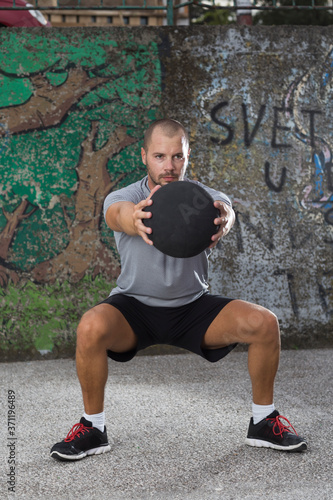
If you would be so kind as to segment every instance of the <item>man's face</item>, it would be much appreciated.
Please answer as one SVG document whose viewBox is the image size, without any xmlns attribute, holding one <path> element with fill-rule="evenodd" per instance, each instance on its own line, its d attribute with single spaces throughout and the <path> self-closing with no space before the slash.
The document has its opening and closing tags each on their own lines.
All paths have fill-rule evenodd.
<svg viewBox="0 0 333 500">
<path fill-rule="evenodd" d="M 148 173 L 148 185 L 151 191 L 157 185 L 164 185 L 176 181 L 183 180 L 186 170 L 190 152 L 185 138 L 180 132 L 172 137 L 165 135 L 160 127 L 156 127 L 151 137 L 147 153 L 143 148 L 141 149 L 142 161 L 146 165 Z"/>
</svg>

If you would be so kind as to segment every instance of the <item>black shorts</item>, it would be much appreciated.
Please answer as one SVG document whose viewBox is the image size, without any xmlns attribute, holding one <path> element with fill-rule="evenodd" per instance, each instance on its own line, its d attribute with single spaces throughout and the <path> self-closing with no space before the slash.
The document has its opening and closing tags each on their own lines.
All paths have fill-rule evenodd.
<svg viewBox="0 0 333 500">
<path fill-rule="evenodd" d="M 148 306 L 132 297 L 121 294 L 110 295 L 103 303 L 110 304 L 118 309 L 126 319 L 136 335 L 138 340 L 136 348 L 128 352 L 118 353 L 108 350 L 107 355 L 115 361 L 125 362 L 131 360 L 138 351 L 157 344 L 166 344 L 182 348 L 197 354 L 211 362 L 216 362 L 228 354 L 238 344 L 234 344 L 218 349 L 203 349 L 201 346 L 203 338 L 208 328 L 218 314 L 232 299 L 222 297 L 218 295 L 204 294 L 198 299 L 188 304 L 178 307 L 154 307 Z"/>
</svg>

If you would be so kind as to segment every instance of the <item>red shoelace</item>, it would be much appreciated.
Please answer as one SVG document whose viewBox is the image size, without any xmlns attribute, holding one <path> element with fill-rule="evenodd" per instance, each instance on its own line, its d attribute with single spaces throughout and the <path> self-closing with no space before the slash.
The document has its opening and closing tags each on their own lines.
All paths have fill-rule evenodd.
<svg viewBox="0 0 333 500">
<path fill-rule="evenodd" d="M 298 435 L 296 431 L 288 419 L 281 415 L 279 415 L 273 418 L 268 418 L 267 421 L 269 421 L 273 423 L 273 432 L 275 436 L 281 435 L 281 437 L 284 432 L 291 432 L 291 430 L 297 435 Z M 286 421 L 288 425 L 286 425 L 279 419 L 282 419 Z"/>
<path fill-rule="evenodd" d="M 80 434 L 83 434 L 89 430 L 90 428 L 85 426 L 81 423 L 76 423 L 69 432 L 64 440 L 65 442 L 69 442 L 80 436 Z"/>
</svg>

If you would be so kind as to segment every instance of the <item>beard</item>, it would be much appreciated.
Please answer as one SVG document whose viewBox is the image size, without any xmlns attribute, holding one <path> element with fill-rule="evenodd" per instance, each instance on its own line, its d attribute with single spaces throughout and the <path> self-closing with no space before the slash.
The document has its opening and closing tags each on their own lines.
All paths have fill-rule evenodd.
<svg viewBox="0 0 333 500">
<path fill-rule="evenodd" d="M 171 183 L 169 182 L 181 181 L 185 178 L 184 177 L 186 169 L 186 165 L 185 164 L 178 175 L 175 171 L 170 171 L 166 170 L 157 175 L 153 172 L 148 163 L 149 162 L 146 162 L 146 166 L 148 174 L 151 180 L 154 184 L 155 186 L 158 185 L 162 186 L 163 185 Z M 173 180 L 169 180 L 165 181 L 166 176 L 167 177 Z"/>
</svg>

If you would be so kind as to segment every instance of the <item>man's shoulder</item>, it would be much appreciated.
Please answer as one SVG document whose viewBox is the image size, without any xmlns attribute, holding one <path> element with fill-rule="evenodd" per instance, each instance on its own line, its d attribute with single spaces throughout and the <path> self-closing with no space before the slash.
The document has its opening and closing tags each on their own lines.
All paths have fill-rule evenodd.
<svg viewBox="0 0 333 500">
<path fill-rule="evenodd" d="M 113 194 L 117 193 L 131 191 L 144 191 L 147 187 L 147 176 L 145 176 L 145 177 L 123 187 L 118 190 L 111 193 L 110 194 L 115 193 Z"/>
<path fill-rule="evenodd" d="M 193 179 L 186 177 L 184 177 L 184 181 L 192 183 L 200 186 L 206 189 L 214 189 L 212 188 L 211 188 L 205 184 L 200 181 L 196 180 L 198 179 Z"/>
<path fill-rule="evenodd" d="M 190 182 L 194 183 L 202 187 L 203 188 L 211 195 L 214 200 L 218 200 L 226 203 L 231 206 L 231 201 L 229 197 L 224 193 L 217 189 L 211 188 L 211 187 L 204 184 L 202 182 L 185 177 L 184 180 Z"/>
<path fill-rule="evenodd" d="M 106 197 L 104 203 L 104 215 L 111 204 L 119 202 L 127 201 L 132 202 L 136 204 L 148 197 L 149 193 L 149 189 L 147 185 L 147 176 L 135 182 L 110 193 Z"/>
<path fill-rule="evenodd" d="M 107 198 L 112 197 L 116 199 L 117 198 L 129 195 L 130 196 L 132 195 L 141 197 L 146 198 L 149 194 L 149 189 L 147 185 L 147 176 L 137 181 L 110 193 L 107 196 Z"/>
<path fill-rule="evenodd" d="M 183 181 L 188 182 L 198 185 L 196 186 L 199 186 L 207 191 L 214 191 L 218 192 L 217 190 L 208 186 L 200 181 L 199 181 L 195 179 L 191 179 L 187 177 L 184 177 Z"/>
</svg>

